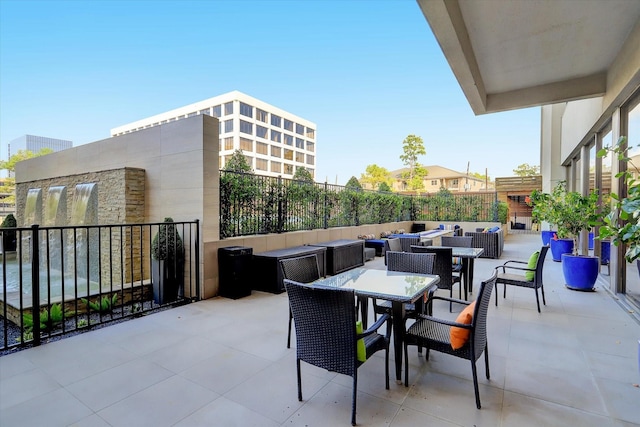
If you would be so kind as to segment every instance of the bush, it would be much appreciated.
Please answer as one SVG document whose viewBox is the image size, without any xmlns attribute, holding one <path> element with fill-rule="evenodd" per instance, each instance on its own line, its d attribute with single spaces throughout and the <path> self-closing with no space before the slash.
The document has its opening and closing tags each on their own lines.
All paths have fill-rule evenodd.
<svg viewBox="0 0 640 427">
<path fill-rule="evenodd" d="M 183 245 L 179 234 L 171 216 L 164 219 L 164 224 L 160 225 L 158 233 L 155 236 L 152 242 L 152 255 L 155 260 L 165 260 L 169 261 L 176 260 L 183 252 Z"/>
</svg>

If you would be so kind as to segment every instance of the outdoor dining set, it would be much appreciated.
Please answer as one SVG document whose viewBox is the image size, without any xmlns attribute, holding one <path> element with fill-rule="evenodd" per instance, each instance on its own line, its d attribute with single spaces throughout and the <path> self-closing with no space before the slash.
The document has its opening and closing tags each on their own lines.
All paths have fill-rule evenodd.
<svg viewBox="0 0 640 427">
<path fill-rule="evenodd" d="M 389 356 L 392 331 L 396 383 L 402 384 L 402 368 L 404 360 L 404 385 L 409 386 L 408 346 L 416 346 L 420 354 L 424 348 L 427 361 L 431 350 L 448 354 L 471 361 L 477 408 L 481 407 L 476 369 L 476 362 L 484 352 L 486 377 L 490 378 L 486 326 L 487 312 L 497 273 L 480 284 L 479 288 L 473 290 L 473 275 L 474 259 L 480 257 L 484 249 L 471 247 L 471 237 L 442 235 L 438 246 L 434 246 L 432 241 L 410 246 L 409 251 L 403 250 L 400 239 L 387 239 L 385 255 L 386 271 L 358 266 L 323 277 L 325 257 L 313 253 L 279 260 L 285 289 L 289 300 L 289 333 L 287 347 L 291 347 L 292 323 L 295 327 L 296 356 L 298 385 L 298 399 L 302 400 L 301 362 L 353 377 L 352 424 L 356 423 L 357 368 L 378 351 L 385 351 L 385 387 L 389 388 Z M 460 312 L 454 322 L 450 316 L 440 317 L 434 311 L 433 303 L 438 300 L 444 301 L 451 311 Z M 438 289 L 448 291 L 448 296 L 435 295 Z M 454 298 L 453 290 L 457 283 L 459 289 L 458 298 Z M 475 301 L 470 301 L 469 294 L 475 294 Z M 370 318 L 369 311 L 371 306 L 374 310 Z"/>
</svg>

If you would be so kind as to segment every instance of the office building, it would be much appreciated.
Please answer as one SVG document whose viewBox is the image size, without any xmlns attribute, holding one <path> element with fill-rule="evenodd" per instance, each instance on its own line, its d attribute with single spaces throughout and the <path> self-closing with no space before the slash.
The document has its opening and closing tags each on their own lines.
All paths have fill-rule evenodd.
<svg viewBox="0 0 640 427">
<path fill-rule="evenodd" d="M 29 151 L 36 153 L 44 148 L 50 148 L 55 152 L 70 148 L 73 146 L 72 141 L 58 139 L 40 136 L 30 135 L 24 135 L 20 137 L 10 141 L 7 147 L 7 159 L 9 159 L 20 151 Z M 11 178 L 13 175 L 13 171 L 8 174 Z"/>
<path fill-rule="evenodd" d="M 297 168 L 304 167 L 315 177 L 316 147 L 316 124 L 252 97 L 237 91 L 233 91 L 202 101 L 198 102 L 118 127 L 111 130 L 111 136 L 118 136 L 200 114 L 205 114 L 218 118 L 220 123 L 219 133 L 220 141 L 220 168 L 222 169 L 236 149 L 241 149 L 256 174 L 292 178 Z"/>
</svg>

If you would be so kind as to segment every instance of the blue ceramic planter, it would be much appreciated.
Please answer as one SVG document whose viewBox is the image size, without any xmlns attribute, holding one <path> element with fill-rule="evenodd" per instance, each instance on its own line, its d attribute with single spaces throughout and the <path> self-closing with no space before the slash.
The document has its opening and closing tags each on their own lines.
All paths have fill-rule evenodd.
<svg viewBox="0 0 640 427">
<path fill-rule="evenodd" d="M 571 254 L 573 251 L 573 243 L 574 245 L 573 239 L 559 239 L 557 240 L 551 239 L 549 243 L 553 261 L 560 262 L 563 254 Z"/>
<path fill-rule="evenodd" d="M 599 258 L 591 256 L 576 256 L 569 254 L 562 254 L 562 266 L 567 288 L 574 290 L 585 291 L 593 291 L 599 270 Z"/>
<path fill-rule="evenodd" d="M 549 245 L 549 243 L 555 232 L 556 234 L 556 231 L 548 230 L 545 230 L 541 231 L 541 236 L 543 245 Z"/>
</svg>

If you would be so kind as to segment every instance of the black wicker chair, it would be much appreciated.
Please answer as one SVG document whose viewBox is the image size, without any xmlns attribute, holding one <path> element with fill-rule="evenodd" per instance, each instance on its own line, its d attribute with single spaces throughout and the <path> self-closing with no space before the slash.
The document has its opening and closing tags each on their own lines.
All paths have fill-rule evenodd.
<svg viewBox="0 0 640 427">
<path fill-rule="evenodd" d="M 387 271 L 393 271 L 423 274 L 432 274 L 436 255 L 432 254 L 404 252 L 389 251 L 387 254 L 388 258 Z M 374 314 L 387 314 L 391 315 L 392 311 L 392 305 L 390 301 L 373 299 Z M 415 304 L 405 304 L 406 317 L 415 317 L 415 313 L 416 309 Z M 423 306 L 421 305 L 418 311 L 421 311 Z"/>
<path fill-rule="evenodd" d="M 409 327 L 405 336 L 404 346 L 405 356 L 405 386 L 408 386 L 408 345 L 416 345 L 419 349 L 423 347 L 427 349 L 425 357 L 428 361 L 430 350 L 441 352 L 471 361 L 471 363 L 477 409 L 481 408 L 477 375 L 476 362 L 484 351 L 485 361 L 486 378 L 490 379 L 486 321 L 491 295 L 496 279 L 496 272 L 493 276 L 487 280 L 482 282 L 476 300 L 470 325 L 424 315 L 420 315 L 417 321 Z M 458 349 L 453 349 L 450 335 L 451 327 L 456 327 L 469 330 L 469 339 Z M 433 300 L 443 300 L 467 306 L 471 303 L 463 300 L 441 297 L 433 297 L 427 303 L 432 309 Z"/>
<path fill-rule="evenodd" d="M 353 290 L 307 285 L 285 279 L 284 282 L 296 326 L 296 357 L 298 388 L 298 399 L 302 402 L 301 365 L 302 361 L 329 371 L 351 376 L 353 380 L 352 411 L 351 425 L 356 425 L 357 371 L 363 361 L 358 360 L 357 341 L 363 338 L 367 359 L 377 351 L 385 350 L 385 387 L 389 390 L 389 340 L 391 332 L 391 326 L 388 315 L 383 315 L 369 328 L 361 334 L 356 334 L 356 308 L 354 304 L 355 295 Z M 375 332 L 386 323 L 386 334 L 382 335 Z"/>
<path fill-rule="evenodd" d="M 287 279 L 302 283 L 310 283 L 320 278 L 317 256 L 314 254 L 281 260 L 280 261 L 284 279 Z M 290 348 L 291 338 L 292 322 L 293 318 L 291 310 L 289 308 L 289 318 L 288 331 L 287 348 Z"/>
<path fill-rule="evenodd" d="M 441 236 L 441 245 L 448 247 L 461 247 L 472 248 L 473 241 L 473 237 L 465 237 L 455 235 L 457 236 Z M 453 263 L 452 267 L 452 271 L 457 274 L 461 276 L 461 281 L 464 273 L 462 267 L 462 262 Z"/>
<path fill-rule="evenodd" d="M 496 267 L 498 273 L 496 283 L 495 305 L 498 306 L 498 297 L 497 284 L 500 283 L 504 284 L 503 298 L 506 298 L 506 285 L 525 287 L 534 289 L 536 294 L 537 310 L 541 313 L 539 300 L 538 289 L 541 289 L 543 304 L 546 305 L 543 282 L 543 269 L 544 263 L 549 246 L 546 245 L 541 248 L 535 268 L 528 268 L 528 262 L 524 261 L 512 260 L 506 261 L 503 265 Z M 527 272 L 533 272 L 533 280 L 529 280 L 523 275 Z M 507 273 L 508 270 L 513 271 L 512 273 Z M 508 265 L 510 264 L 518 264 L 516 265 Z M 516 274 L 519 272 L 523 274 Z"/>
<path fill-rule="evenodd" d="M 437 286 L 440 289 L 446 289 L 450 291 L 450 297 L 453 298 L 453 288 L 456 283 L 459 285 L 459 298 L 462 298 L 462 279 L 460 275 L 453 275 L 452 249 L 449 247 L 428 247 L 422 248 L 418 247 L 412 247 L 412 250 L 417 251 L 421 251 L 428 253 L 435 254 L 436 256 L 432 274 L 436 274 L 441 278 Z M 451 310 L 451 303 L 450 305 L 450 312 Z"/>
<path fill-rule="evenodd" d="M 385 256 L 384 261 L 386 266 L 387 265 L 387 261 L 386 252 L 388 251 L 401 252 L 403 251 L 401 242 L 399 238 L 390 238 L 385 240 Z"/>
</svg>

